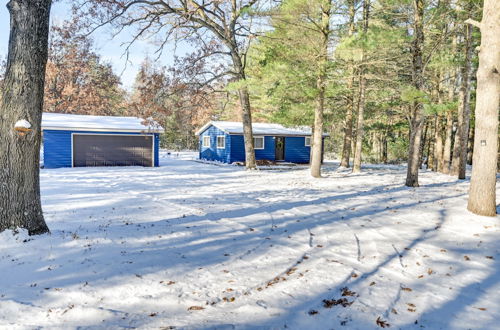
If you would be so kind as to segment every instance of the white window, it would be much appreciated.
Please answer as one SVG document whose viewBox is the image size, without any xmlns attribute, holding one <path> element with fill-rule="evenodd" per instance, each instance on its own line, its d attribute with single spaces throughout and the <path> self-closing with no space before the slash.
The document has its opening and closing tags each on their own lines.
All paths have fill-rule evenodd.
<svg viewBox="0 0 500 330">
<path fill-rule="evenodd" d="M 220 149 L 225 149 L 225 136 L 217 136 L 217 148 Z"/>
<path fill-rule="evenodd" d="M 311 137 L 305 137 L 305 146 L 309 146 L 310 148 L 311 144 Z"/>
<path fill-rule="evenodd" d="M 202 146 L 208 148 L 210 147 L 210 136 L 203 136 L 203 142 Z"/>
<path fill-rule="evenodd" d="M 254 149 L 264 149 L 264 137 L 254 137 Z"/>
</svg>

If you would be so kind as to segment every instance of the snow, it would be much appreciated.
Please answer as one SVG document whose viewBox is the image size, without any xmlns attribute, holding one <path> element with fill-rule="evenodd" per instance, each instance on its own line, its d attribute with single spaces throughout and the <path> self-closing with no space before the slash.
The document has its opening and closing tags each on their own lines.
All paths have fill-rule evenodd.
<svg viewBox="0 0 500 330">
<path fill-rule="evenodd" d="M 403 187 L 405 168 L 401 166 L 369 166 L 360 174 L 352 174 L 346 169 L 339 169 L 337 163 L 327 162 L 323 179 L 310 178 L 307 169 L 264 171 L 247 171 L 237 166 L 217 166 L 195 162 L 193 153 L 162 153 L 162 167 L 42 169 L 41 174 L 42 203 L 51 234 L 31 237 L 22 231 L 15 235 L 10 231 L 0 234 L 0 328 L 12 329 L 53 328 L 189 328 L 246 329 L 250 328 L 297 329 L 374 329 L 384 322 L 397 329 L 497 329 L 500 316 L 500 261 L 499 219 L 476 216 L 465 211 L 469 181 L 459 181 L 449 176 L 426 171 L 421 172 L 420 188 Z"/>
<path fill-rule="evenodd" d="M 259 123 L 252 123 L 252 131 L 254 135 L 272 135 L 301 136 L 311 136 L 311 129 L 307 127 L 288 128 L 283 126 L 279 124 Z M 217 121 L 211 121 L 205 125 L 196 132 L 196 136 L 200 134 L 204 131 L 211 125 L 212 125 L 229 134 L 243 134 L 243 126 L 241 122 Z M 325 134 L 326 137 L 329 134 Z"/>
<path fill-rule="evenodd" d="M 14 126 L 16 128 L 20 128 L 29 129 L 31 128 L 31 124 L 26 120 L 24 119 L 17 121 Z"/>
<path fill-rule="evenodd" d="M 71 130 L 89 130 L 116 131 L 139 132 L 155 132 L 160 133 L 164 132 L 163 128 L 156 122 L 149 118 L 146 120 L 136 117 L 99 116 L 53 113 L 43 113 L 42 118 L 42 129 L 48 129 Z"/>
</svg>

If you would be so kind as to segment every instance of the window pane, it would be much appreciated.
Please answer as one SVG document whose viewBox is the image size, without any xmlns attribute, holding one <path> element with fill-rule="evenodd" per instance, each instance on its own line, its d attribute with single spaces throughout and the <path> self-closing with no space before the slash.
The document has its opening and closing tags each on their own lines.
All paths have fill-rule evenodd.
<svg viewBox="0 0 500 330">
<path fill-rule="evenodd" d="M 255 137 L 254 140 L 254 148 L 257 149 L 263 149 L 264 147 L 264 138 L 262 137 Z"/>
<path fill-rule="evenodd" d="M 223 136 L 218 136 L 217 139 L 217 147 L 220 148 L 225 148 L 225 137 Z"/>
<path fill-rule="evenodd" d="M 305 146 L 311 146 L 311 137 L 305 137 Z"/>
</svg>

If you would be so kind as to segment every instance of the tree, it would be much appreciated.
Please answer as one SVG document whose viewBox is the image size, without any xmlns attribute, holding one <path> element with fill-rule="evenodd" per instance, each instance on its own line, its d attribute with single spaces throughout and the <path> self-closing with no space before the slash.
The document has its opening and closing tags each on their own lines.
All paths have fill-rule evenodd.
<svg viewBox="0 0 500 330">
<path fill-rule="evenodd" d="M 83 32 L 84 27 L 79 17 L 75 17 L 69 21 L 65 21 L 59 26 L 53 26 L 50 33 L 48 62 L 46 72 L 44 111 L 48 112 L 69 113 L 93 115 L 121 115 L 125 113 L 125 100 L 126 92 L 120 87 L 120 78 L 114 73 L 110 64 L 103 63 L 100 57 L 93 49 L 93 41 Z"/>
<path fill-rule="evenodd" d="M 484 0 L 483 15 L 480 23 L 470 19 L 466 22 L 478 27 L 481 32 L 481 42 L 479 56 L 479 66 L 477 72 L 477 80 L 474 141 L 473 166 L 467 207 L 470 212 L 486 216 L 496 216 L 496 180 L 498 152 L 498 121 L 500 98 L 500 2 L 496 0 Z"/>
<path fill-rule="evenodd" d="M 361 165 L 364 124 L 364 114 L 366 102 L 366 90 L 367 86 L 366 77 L 366 70 L 364 61 L 366 60 L 366 55 L 364 49 L 362 48 L 361 62 L 359 71 L 359 86 L 358 109 L 357 119 L 356 138 L 355 150 L 353 166 L 352 173 L 359 173 L 361 170 Z M 363 38 L 366 44 L 366 36 L 368 32 L 368 28 L 370 11 L 370 0 L 363 0 L 363 28 L 362 32 Z"/>
<path fill-rule="evenodd" d="M 162 39 L 162 46 L 170 39 L 180 35 L 186 39 L 190 39 L 202 46 L 213 42 L 219 46 L 211 55 L 222 56 L 228 63 L 228 69 L 222 74 L 231 76 L 237 86 L 240 104 L 244 139 L 247 170 L 256 168 L 253 142 L 251 108 L 249 91 L 246 82 L 247 78 L 246 69 L 247 51 L 253 36 L 252 30 L 252 18 L 250 14 L 256 7 L 258 0 L 224 0 L 211 2 L 187 0 L 151 1 L 133 0 L 82 0 L 80 8 L 87 9 L 88 17 L 101 19 L 96 28 L 106 24 L 114 24 L 121 29 L 130 26 L 137 26 L 137 32 L 133 38 L 132 42 L 148 33 L 158 34 L 162 31 L 166 32 Z"/>
<path fill-rule="evenodd" d="M 352 58 L 348 62 L 348 71 L 349 73 L 347 85 L 348 95 L 348 102 L 344 124 L 342 156 L 340 164 L 341 167 L 349 167 L 349 163 L 351 152 L 353 125 L 353 115 L 355 103 L 354 96 L 354 81 L 355 77 L 354 70 L 354 64 Z M 352 38 L 355 31 L 355 21 L 357 0 L 348 0 L 348 14 L 349 16 L 347 38 Z"/>
<path fill-rule="evenodd" d="M 44 233 L 49 231 L 43 216 L 40 197 L 39 170 L 39 155 L 41 135 L 41 121 L 44 92 L 45 69 L 47 60 L 49 23 L 51 0 L 11 0 L 7 5 L 10 13 L 11 23 L 8 54 L 5 77 L 3 84 L 0 111 L 0 230 L 22 228 L 27 229 L 30 235 Z"/>
<path fill-rule="evenodd" d="M 410 118 L 410 137 L 408 157 L 408 164 L 406 182 L 406 186 L 413 187 L 418 187 L 418 172 L 420 161 L 421 138 L 424 121 L 423 105 L 422 101 L 417 98 L 413 103 Z M 413 28 L 414 33 L 412 46 L 412 76 L 413 86 L 418 93 L 424 90 L 423 62 L 423 53 L 422 55 L 424 40 L 423 20 L 424 16 L 424 0 L 413 0 L 414 7 Z"/>
<path fill-rule="evenodd" d="M 321 168 L 323 148 L 323 117 L 325 101 L 326 83 L 328 68 L 328 49 L 330 33 L 330 21 L 332 13 L 332 7 L 331 0 L 324 0 L 319 3 L 320 13 L 320 19 L 319 24 L 316 24 L 321 36 L 320 46 L 318 56 L 319 60 L 318 67 L 316 84 L 318 92 L 317 98 L 317 102 L 314 115 L 314 120 L 312 140 L 312 148 L 310 164 L 310 172 L 313 177 L 321 177 Z"/>
</svg>

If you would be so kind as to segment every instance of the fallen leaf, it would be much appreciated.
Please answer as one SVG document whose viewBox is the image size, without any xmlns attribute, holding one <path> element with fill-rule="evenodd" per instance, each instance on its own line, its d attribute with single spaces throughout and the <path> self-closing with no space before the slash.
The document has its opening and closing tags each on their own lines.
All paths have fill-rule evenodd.
<svg viewBox="0 0 500 330">
<path fill-rule="evenodd" d="M 188 308 L 188 311 L 197 310 L 202 310 L 205 308 L 201 306 L 192 306 Z"/>
<path fill-rule="evenodd" d="M 492 256 L 486 256 L 487 259 L 489 259 L 493 260 L 495 258 Z"/>
<path fill-rule="evenodd" d="M 470 261 L 471 260 L 470 257 L 469 258 L 466 254 L 464 257 L 465 262 L 466 261 Z"/>
<path fill-rule="evenodd" d="M 410 292 L 413 290 L 411 288 L 407 287 L 401 287 L 401 290 L 404 291 Z"/>
<path fill-rule="evenodd" d="M 381 327 L 383 328 L 390 327 L 390 324 L 383 320 L 379 317 L 378 317 L 376 321 L 376 324 Z"/>
<path fill-rule="evenodd" d="M 318 311 L 316 310 L 311 310 L 307 313 L 310 315 L 313 315 L 318 314 Z"/>
</svg>

